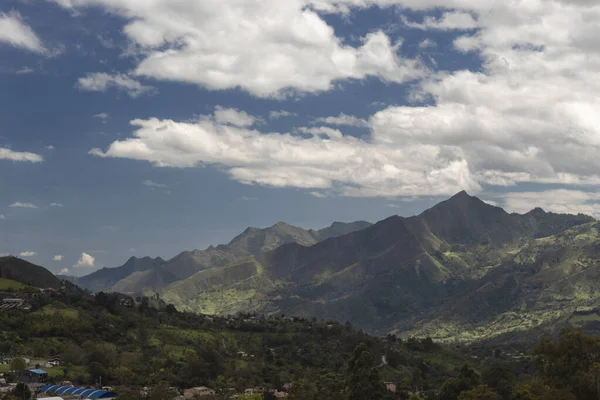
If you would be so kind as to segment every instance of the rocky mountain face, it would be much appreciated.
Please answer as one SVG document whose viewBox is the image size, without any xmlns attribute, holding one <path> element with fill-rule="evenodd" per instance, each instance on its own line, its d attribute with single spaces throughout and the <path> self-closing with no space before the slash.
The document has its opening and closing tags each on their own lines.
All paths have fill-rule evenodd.
<svg viewBox="0 0 600 400">
<path fill-rule="evenodd" d="M 115 291 L 125 293 L 136 293 L 152 291 L 159 292 L 168 285 L 186 279 L 199 272 L 217 267 L 223 267 L 258 254 L 275 249 L 285 243 L 298 243 L 304 246 L 310 246 L 328 238 L 341 235 L 370 226 L 369 222 L 359 221 L 351 223 L 344 223 L 336 222 L 329 227 L 321 230 L 307 230 L 289 225 L 283 222 L 279 222 L 271 227 L 263 229 L 255 228 L 248 228 L 226 245 L 212 246 L 205 250 L 184 251 L 168 261 L 158 258 L 154 259 L 149 257 L 139 258 L 132 257 L 123 266 L 115 268 L 104 268 L 89 275 L 77 279 L 76 283 L 80 286 L 93 291 Z"/>
<path fill-rule="evenodd" d="M 378 333 L 394 332 L 401 335 L 428 335 L 438 340 L 476 340 L 522 329 L 556 324 L 578 312 L 581 307 L 594 308 L 600 300 L 600 282 L 592 280 L 600 263 L 595 249 L 600 249 L 596 220 L 584 215 L 558 215 L 535 209 L 526 215 L 511 214 L 462 192 L 417 216 L 409 218 L 392 217 L 361 230 L 323 240 L 308 246 L 298 240 L 280 246 L 273 250 L 251 255 L 236 263 L 198 272 L 186 279 L 175 282 L 165 288 L 163 298 L 183 309 L 205 313 L 224 314 L 246 311 L 294 315 L 352 322 L 356 326 Z"/>
</svg>

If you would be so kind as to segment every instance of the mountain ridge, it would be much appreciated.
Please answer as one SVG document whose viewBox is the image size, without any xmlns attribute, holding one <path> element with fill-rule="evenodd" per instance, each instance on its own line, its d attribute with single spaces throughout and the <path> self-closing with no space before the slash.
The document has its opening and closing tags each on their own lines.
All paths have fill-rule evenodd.
<svg viewBox="0 0 600 400">
<path fill-rule="evenodd" d="M 128 293 L 135 293 L 147 291 L 157 292 L 167 285 L 188 278 L 198 272 L 216 267 L 223 267 L 236 261 L 274 249 L 283 244 L 293 242 L 299 242 L 306 245 L 312 245 L 333 236 L 364 228 L 372 224 L 365 221 L 359 221 L 348 223 L 335 222 L 328 227 L 318 230 L 305 230 L 280 221 L 267 228 L 260 228 L 248 227 L 240 234 L 236 236 L 227 244 L 215 246 L 210 246 L 204 250 L 183 251 L 167 261 L 160 258 L 153 259 L 148 257 L 140 259 L 132 257 L 123 266 L 114 268 L 105 268 L 83 277 L 77 279 L 77 284 L 92 291 L 118 291 Z M 133 260 L 143 260 L 137 262 L 144 267 L 133 268 L 129 263 Z"/>
<path fill-rule="evenodd" d="M 449 301 L 459 301 L 465 290 L 475 293 L 479 290 L 478 283 L 487 284 L 486 276 L 496 270 L 507 284 L 492 286 L 484 295 L 501 304 L 502 292 L 512 284 L 506 272 L 517 254 L 528 249 L 534 242 L 595 221 L 590 216 L 547 213 L 535 209 L 525 214 L 510 214 L 501 209 L 462 192 L 414 217 L 392 216 L 364 229 L 324 240 L 312 246 L 304 246 L 299 243 L 288 243 L 254 257 L 255 269 L 246 269 L 243 279 L 218 269 L 211 272 L 210 280 L 215 286 L 206 285 L 208 273 L 200 272 L 183 281 L 168 286 L 162 294 L 165 299 L 186 310 L 224 314 L 245 311 L 286 314 L 327 319 L 348 320 L 369 331 L 380 333 L 416 334 L 415 327 L 426 323 L 413 315 L 433 315 Z M 465 308 L 465 315 L 479 319 L 468 328 L 475 330 L 487 320 Z M 507 303 L 492 309 L 505 312 L 516 304 Z M 445 339 L 433 327 L 426 331 L 438 338 Z M 235 263 L 227 266 L 227 272 L 239 270 Z M 429 320 L 431 327 L 444 326 Z"/>
</svg>

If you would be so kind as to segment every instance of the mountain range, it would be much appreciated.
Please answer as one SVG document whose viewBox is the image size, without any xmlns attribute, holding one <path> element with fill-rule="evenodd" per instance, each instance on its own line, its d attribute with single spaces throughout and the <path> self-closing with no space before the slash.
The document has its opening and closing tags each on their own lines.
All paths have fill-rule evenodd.
<svg viewBox="0 0 600 400">
<path fill-rule="evenodd" d="M 262 229 L 250 227 L 233 239 L 227 245 L 212 246 L 204 250 L 184 251 L 168 261 L 158 258 L 145 257 L 141 258 L 132 257 L 122 266 L 115 268 L 103 268 L 89 275 L 79 278 L 69 278 L 80 286 L 93 291 L 113 291 L 125 293 L 160 292 L 171 283 L 187 279 L 198 272 L 228 265 L 252 256 L 275 249 L 280 246 L 287 243 L 297 243 L 304 246 L 310 246 L 328 238 L 341 235 L 368 227 L 370 223 L 361 221 L 350 223 L 335 222 L 329 227 L 319 230 L 307 230 L 289 225 L 283 222 L 279 222 L 268 228 Z"/>
<path fill-rule="evenodd" d="M 265 229 L 249 228 L 226 245 L 182 253 L 171 260 L 131 258 L 123 267 L 102 270 L 80 279 L 78 284 L 96 290 L 110 290 L 134 293 L 157 291 L 164 300 L 188 311 L 224 315 L 244 311 L 350 321 L 354 326 L 379 334 L 392 332 L 402 336 L 425 335 L 441 341 L 472 341 L 513 335 L 517 332 L 539 332 L 570 324 L 600 324 L 600 225 L 590 216 L 547 213 L 538 207 L 525 214 L 510 213 L 462 192 L 416 216 L 407 218 L 393 216 L 373 225 L 363 222 L 348 224 L 337 223 L 321 231 L 306 230 L 281 223 Z"/>
</svg>

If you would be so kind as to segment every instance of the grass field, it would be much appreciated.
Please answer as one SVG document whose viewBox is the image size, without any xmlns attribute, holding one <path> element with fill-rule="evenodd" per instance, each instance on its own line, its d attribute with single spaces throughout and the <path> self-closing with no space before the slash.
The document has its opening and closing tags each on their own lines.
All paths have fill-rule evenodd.
<svg viewBox="0 0 600 400">
<path fill-rule="evenodd" d="M 0 279 L 0 290 L 17 290 L 25 288 L 26 286 L 18 282 L 12 280 L 1 278 Z"/>
<path fill-rule="evenodd" d="M 68 318 L 77 319 L 80 313 L 76 310 L 71 308 L 59 308 L 53 305 L 48 305 L 36 312 L 48 315 L 53 315 L 51 316 L 58 315 Z"/>
</svg>

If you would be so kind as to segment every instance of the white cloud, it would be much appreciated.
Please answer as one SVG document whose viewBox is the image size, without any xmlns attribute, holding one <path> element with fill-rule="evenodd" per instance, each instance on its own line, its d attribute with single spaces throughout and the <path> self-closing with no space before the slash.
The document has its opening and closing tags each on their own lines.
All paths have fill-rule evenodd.
<svg viewBox="0 0 600 400">
<path fill-rule="evenodd" d="M 255 197 L 253 197 L 243 196 L 239 198 L 240 200 L 247 201 L 256 201 L 259 199 Z"/>
<path fill-rule="evenodd" d="M 24 67 L 16 71 L 16 74 L 21 75 L 30 74 L 35 72 L 35 69 L 28 67 Z"/>
<path fill-rule="evenodd" d="M 0 148 L 0 160 L 5 160 L 36 163 L 43 161 L 43 157 L 37 154 L 28 152 L 16 152 L 10 149 L 6 148 Z"/>
<path fill-rule="evenodd" d="M 10 203 L 9 207 L 14 208 L 23 208 L 34 209 L 38 208 L 37 206 L 31 203 L 16 202 L 11 204 Z"/>
<path fill-rule="evenodd" d="M 11 255 L 10 253 L 0 253 L 0 257 L 7 257 Z"/>
<path fill-rule="evenodd" d="M 5 220 L 6 218 L 4 214 L 0 214 L 0 220 Z"/>
<path fill-rule="evenodd" d="M 239 127 L 249 127 L 254 125 L 257 119 L 243 111 L 235 109 L 229 108 L 224 108 L 218 105 L 215 110 L 214 117 L 217 123 L 224 124 L 228 124 Z"/>
<path fill-rule="evenodd" d="M 269 114 L 269 119 L 274 120 L 287 117 L 296 116 L 297 114 L 295 113 L 283 110 L 279 111 L 271 111 Z"/>
<path fill-rule="evenodd" d="M 335 80 L 373 77 L 392 82 L 406 82 L 423 76 L 426 70 L 418 61 L 398 56 L 397 51 L 402 43 L 393 43 L 383 31 L 371 32 L 364 37 L 359 47 L 353 47 L 345 44 L 319 14 L 308 6 L 311 2 L 304 0 L 262 0 L 186 1 L 158 0 L 151 2 L 124 0 L 53 0 L 60 5 L 77 9 L 94 6 L 102 6 L 108 11 L 125 17 L 128 21 L 123 31 L 137 47 L 141 60 L 133 74 L 162 80 L 192 83 L 214 90 L 241 88 L 259 97 L 282 97 L 292 92 L 313 93 L 332 89 Z"/>
<path fill-rule="evenodd" d="M 77 268 L 94 268 L 95 266 L 95 258 L 89 254 L 84 252 L 85 253 L 82 253 L 79 259 L 75 265 L 72 267 Z"/>
<path fill-rule="evenodd" d="M 502 195 L 503 206 L 510 212 L 526 213 L 535 207 L 540 207 L 546 211 L 558 213 L 578 214 L 580 213 L 593 216 L 597 218 L 600 217 L 600 193 L 577 190 L 561 189 L 556 189 L 537 192 L 520 192 L 510 193 Z"/>
<path fill-rule="evenodd" d="M 371 140 L 362 140 L 341 134 L 339 130 L 318 128 L 315 136 L 307 138 L 296 135 L 274 133 L 264 134 L 256 130 L 221 124 L 214 119 L 206 117 L 196 122 L 178 122 L 153 118 L 148 120 L 136 120 L 131 123 L 138 128 L 134 137 L 112 143 L 107 150 L 94 149 L 89 152 L 95 156 L 127 158 L 149 161 L 160 167 L 191 167 L 203 164 L 211 164 L 223 169 L 235 180 L 247 184 L 316 189 L 329 189 L 334 187 L 338 193 L 354 196 L 409 195 L 424 194 L 454 194 L 460 187 L 476 192 L 480 187 L 471 176 L 467 162 L 456 154 L 452 154 L 433 145 L 409 144 L 398 148 Z M 322 137 L 326 134 L 335 136 L 335 140 Z"/>
<path fill-rule="evenodd" d="M 422 23 L 408 21 L 404 16 L 402 19 L 405 25 L 411 28 L 426 30 L 430 29 L 441 30 L 469 30 L 478 28 L 478 23 L 470 13 L 453 11 L 449 12 L 445 12 L 440 18 L 429 17 L 425 17 Z"/>
<path fill-rule="evenodd" d="M 326 194 L 321 192 L 313 191 L 308 193 L 310 194 L 310 195 L 317 198 L 324 198 L 331 197 Z"/>
<path fill-rule="evenodd" d="M 338 126 L 346 126 L 365 127 L 369 127 L 369 122 L 365 120 L 360 119 L 355 116 L 344 114 L 343 113 L 336 117 L 330 116 L 332 117 L 316 118 L 314 122 Z"/>
<path fill-rule="evenodd" d="M 54 261 L 62 261 L 64 257 L 62 256 L 64 255 L 54 255 L 53 258 Z"/>
<path fill-rule="evenodd" d="M 64 268 L 59 271 L 59 275 L 69 275 L 70 273 L 70 272 L 69 268 Z"/>
<path fill-rule="evenodd" d="M 150 180 L 146 180 L 142 182 L 145 186 L 157 188 L 166 188 L 169 187 L 165 184 L 157 183 Z"/>
<path fill-rule="evenodd" d="M 419 43 L 419 47 L 423 49 L 426 48 L 433 48 L 437 47 L 437 43 L 434 40 L 430 39 L 425 39 Z"/>
<path fill-rule="evenodd" d="M 24 251 L 19 254 L 20 257 L 32 257 L 37 255 L 37 253 L 33 251 Z"/>
<path fill-rule="evenodd" d="M 56 203 L 54 202 L 49 204 L 51 205 L 49 206 L 54 207 L 64 207 L 64 205 L 60 203 Z"/>
<path fill-rule="evenodd" d="M 93 115 L 93 118 L 97 118 L 102 120 L 106 120 L 110 118 L 110 115 L 108 113 L 102 112 L 104 113 L 100 113 Z"/>
<path fill-rule="evenodd" d="M 47 147 L 46 145 L 46 149 L 51 151 L 55 149 L 55 146 L 51 145 L 48 145 Z"/>
<path fill-rule="evenodd" d="M 127 93 L 130 97 L 135 98 L 141 95 L 155 93 L 155 88 L 151 86 L 146 86 L 126 75 L 122 74 L 115 74 L 111 75 L 106 73 L 89 73 L 84 77 L 79 78 L 76 85 L 80 90 L 87 91 L 95 91 L 104 92 L 110 88 L 115 88 L 120 91 Z"/>
<path fill-rule="evenodd" d="M 14 12 L 10 13 L 0 13 L 0 44 L 5 43 L 12 46 L 38 53 L 43 53 L 46 51 L 42 42 L 31 28 L 23 20 L 19 13 Z"/>
<path fill-rule="evenodd" d="M 327 127 L 299 127 L 298 131 L 316 136 L 319 136 L 324 138 L 333 139 L 340 139 L 344 136 L 340 130 Z"/>
<path fill-rule="evenodd" d="M 371 137 L 362 140 L 345 135 L 334 141 L 317 136 L 306 139 L 290 133 L 263 133 L 248 128 L 227 126 L 216 121 L 178 122 L 153 118 L 131 122 L 138 128 L 133 138 L 113 142 L 106 151 L 92 150 L 93 155 L 147 160 L 159 166 L 183 167 L 210 164 L 222 169 L 237 181 L 254 184 L 333 190 L 339 194 L 364 196 L 450 194 L 464 188 L 475 192 L 485 185 L 509 186 L 524 182 L 553 183 L 568 186 L 600 186 L 600 47 L 596 44 L 600 33 L 600 8 L 595 2 L 550 0 L 519 2 L 467 0 L 278 0 L 203 3 L 156 0 L 151 6 L 130 0 L 62 0 L 63 5 L 84 6 L 97 3 L 131 19 L 124 31 L 148 53 L 136 70 L 137 74 L 201 84 L 212 89 L 240 87 L 262 98 L 285 94 L 289 87 L 306 93 L 329 89 L 335 79 L 376 77 L 395 82 L 421 78 L 411 98 L 428 101 L 429 107 L 387 107 L 370 118 Z M 309 4 L 324 12 L 344 12 L 353 7 L 396 5 L 415 10 L 454 9 L 437 18 L 426 18 L 418 24 L 421 29 L 475 29 L 454 41 L 456 51 L 472 52 L 484 61 L 477 69 L 427 74 L 414 63 L 397 57 L 387 35 L 376 31 L 358 48 L 346 47 L 320 17 L 302 6 Z M 169 46 L 178 41 L 180 45 L 175 49 Z"/>
</svg>

